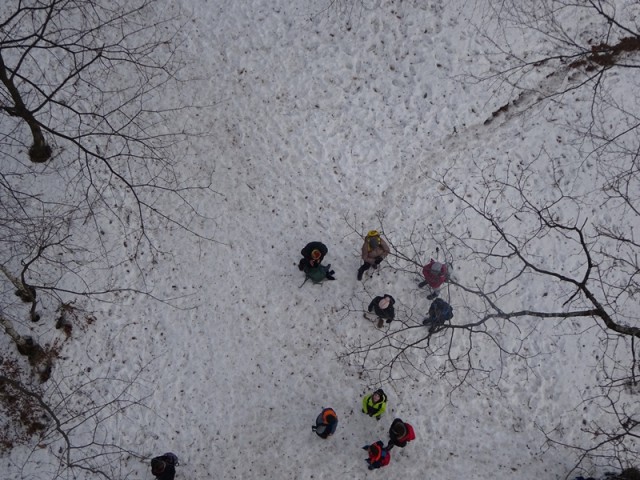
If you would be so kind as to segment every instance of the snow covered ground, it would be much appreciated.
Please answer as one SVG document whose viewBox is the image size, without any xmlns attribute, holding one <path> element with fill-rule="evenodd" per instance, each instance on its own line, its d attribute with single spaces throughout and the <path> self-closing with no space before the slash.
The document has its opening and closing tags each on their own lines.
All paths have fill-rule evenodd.
<svg viewBox="0 0 640 480">
<path fill-rule="evenodd" d="M 473 192 L 480 187 L 472 163 L 496 156 L 514 161 L 531 159 L 545 147 L 560 155 L 565 147 L 543 115 L 508 113 L 486 123 L 512 93 L 469 80 L 488 68 L 488 43 L 475 28 L 485 12 L 481 2 L 455 0 L 334 2 L 269 0 L 174 0 L 157 7 L 189 18 L 181 32 L 189 80 L 182 90 L 167 93 L 191 103 L 212 105 L 198 111 L 197 125 L 209 135 L 192 140 L 177 161 L 194 173 L 213 171 L 215 195 L 201 196 L 200 205 L 214 221 L 202 221 L 219 243 L 203 241 L 171 230 L 153 233 L 166 252 L 141 271 L 125 266 L 116 274 L 127 284 L 145 283 L 159 298 L 172 298 L 179 308 L 128 293 L 115 303 L 88 305 L 97 321 L 66 344 L 53 374 L 131 377 L 148 364 L 137 385 L 149 409 L 131 409 L 110 433 L 116 441 L 150 457 L 171 450 L 182 460 L 175 479 L 353 479 L 382 477 L 393 479 L 563 479 L 576 461 L 562 450 L 545 448 L 542 432 L 561 426 L 566 439 L 580 438 L 580 392 L 594 383 L 592 368 L 596 347 L 573 335 L 574 324 L 546 323 L 531 342 L 531 359 L 507 358 L 489 383 L 455 388 L 448 380 L 422 377 L 380 384 L 337 357 L 355 342 L 376 339 L 381 333 L 360 315 L 373 296 L 387 292 L 396 298 L 399 315 L 424 314 L 430 306 L 412 274 L 395 271 L 386 264 L 363 283 L 356 280 L 362 232 L 380 227 L 379 214 L 389 239 L 406 240 L 409 230 L 422 231 L 427 255 L 437 255 L 428 233 L 444 218 L 453 218 L 455 210 L 428 179 L 449 170 L 447 181 Z M 380 471 L 367 471 L 361 446 L 387 437 L 388 426 L 397 415 L 415 426 L 417 440 L 404 449 L 393 449 L 391 465 Z M 300 287 L 303 277 L 296 267 L 301 248 L 313 239 L 325 242 L 337 281 Z M 5 463 L 9 478 L 50 478 L 47 449 L 28 455 L 23 447 L 14 449 Z M 389 396 L 388 411 L 379 423 L 359 412 L 362 395 L 381 386 Z M 320 410 L 330 405 L 338 412 L 340 422 L 335 437 L 321 441 L 309 428 Z M 122 478 L 151 478 L 148 463 L 131 457 L 121 464 Z M 479 341 L 477 348 L 486 353 L 486 369 L 499 368 L 489 346 Z M 539 181 L 542 192 L 550 181 L 541 173 Z M 455 289 L 450 290 L 451 302 L 457 310 Z"/>
</svg>

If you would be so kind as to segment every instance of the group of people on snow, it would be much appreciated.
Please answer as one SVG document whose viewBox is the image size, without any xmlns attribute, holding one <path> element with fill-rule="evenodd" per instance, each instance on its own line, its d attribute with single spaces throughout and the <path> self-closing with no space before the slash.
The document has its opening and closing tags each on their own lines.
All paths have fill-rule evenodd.
<svg viewBox="0 0 640 480">
<path fill-rule="evenodd" d="M 423 323 L 431 334 L 452 317 L 452 310 L 449 304 L 438 297 L 441 285 L 448 280 L 448 266 L 432 259 L 423 269 L 424 280 L 419 285 L 420 289 L 428 285 L 429 290 L 428 299 L 434 300 Z M 389 428 L 389 440 L 386 447 L 381 439 L 362 447 L 369 455 L 365 460 L 370 470 L 387 466 L 391 459 L 391 449 L 396 446 L 403 448 L 416 437 L 412 425 L 396 417 Z M 315 241 L 307 244 L 301 251 L 301 258 L 298 263 L 298 268 L 305 273 L 305 280 L 310 279 L 316 284 L 326 279 L 335 280 L 334 271 L 330 269 L 330 265 L 323 267 L 322 262 L 328 252 L 328 248 L 321 242 Z M 390 247 L 377 230 L 368 231 L 364 240 L 361 251 L 362 264 L 357 271 L 357 278 L 360 282 L 368 270 L 377 268 L 390 253 Z M 363 317 L 377 323 L 379 328 L 395 319 L 395 299 L 391 294 L 387 293 L 374 297 L 370 302 Z M 362 400 L 362 412 L 379 421 L 387 409 L 387 397 L 382 388 L 364 396 Z M 317 417 L 312 429 L 317 435 L 324 439 L 328 438 L 336 432 L 339 417 L 333 408 L 324 408 Z"/>
<path fill-rule="evenodd" d="M 413 426 L 399 418 L 395 418 L 389 429 L 389 440 L 386 447 L 383 441 L 379 440 L 368 445 L 361 447 L 368 452 L 368 458 L 364 459 L 370 471 L 389 465 L 391 458 L 391 450 L 395 447 L 403 448 L 416 438 Z M 385 412 L 387 405 L 387 396 L 381 388 L 364 396 L 362 400 L 362 412 L 379 421 Z M 338 418 L 334 408 L 324 408 L 317 418 L 312 430 L 323 439 L 327 439 L 335 433 L 338 423 Z"/>
<path fill-rule="evenodd" d="M 434 333 L 453 317 L 453 310 L 450 304 L 438 297 L 442 286 L 449 278 L 449 265 L 432 259 L 422 269 L 424 280 L 417 284 L 419 288 L 428 287 L 427 299 L 432 300 L 427 317 L 423 319 L 423 325 L 429 327 L 429 333 Z M 328 247 L 320 241 L 314 241 L 307 244 L 301 251 L 302 257 L 299 261 L 298 268 L 305 273 L 305 280 L 310 279 L 316 284 L 326 279 L 335 280 L 334 273 L 330 264 L 326 266 L 322 265 L 322 261 L 328 253 Z M 357 279 L 362 280 L 364 273 L 370 269 L 376 269 L 390 253 L 390 247 L 377 230 L 371 230 L 366 234 L 361 250 L 361 257 L 363 261 L 357 272 Z M 390 324 L 395 318 L 394 297 L 386 293 L 372 299 L 364 315 L 366 319 L 376 322 L 378 328 L 382 328 L 385 322 Z"/>
</svg>

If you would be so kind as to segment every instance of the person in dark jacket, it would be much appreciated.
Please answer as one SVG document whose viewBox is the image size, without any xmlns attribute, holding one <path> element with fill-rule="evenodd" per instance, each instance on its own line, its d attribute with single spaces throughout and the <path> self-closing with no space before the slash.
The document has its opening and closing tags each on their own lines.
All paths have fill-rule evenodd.
<svg viewBox="0 0 640 480">
<path fill-rule="evenodd" d="M 429 327 L 429 333 L 434 333 L 448 320 L 453 319 L 453 310 L 450 304 L 440 298 L 436 298 L 432 303 L 429 309 L 428 316 L 423 321 L 423 325 Z"/>
<path fill-rule="evenodd" d="M 151 460 L 151 473 L 159 480 L 174 480 L 175 474 L 175 468 L 178 464 L 178 459 L 175 454 L 168 452 L 161 456 L 155 457 Z"/>
<path fill-rule="evenodd" d="M 372 268 L 377 269 L 379 265 L 390 252 L 390 248 L 385 240 L 381 238 L 380 234 L 377 230 L 373 230 L 368 232 L 368 233 L 364 240 L 361 254 L 364 264 L 359 269 L 357 275 L 357 280 L 362 280 L 364 272 Z"/>
<path fill-rule="evenodd" d="M 328 248 L 321 242 L 314 241 L 307 244 L 301 251 L 302 258 L 300 260 L 298 266 L 299 270 L 303 271 L 309 276 L 313 276 L 312 273 L 320 269 L 323 273 L 322 277 L 331 280 L 335 280 L 334 271 L 330 270 L 331 265 L 330 264 L 325 267 L 320 266 L 322 261 L 328 252 Z"/>
<path fill-rule="evenodd" d="M 325 439 L 334 434 L 337 428 L 338 422 L 338 418 L 336 412 L 331 408 L 325 408 L 321 412 L 316 419 L 316 425 L 312 426 L 312 430 L 319 436 L 324 439 Z"/>
<path fill-rule="evenodd" d="M 382 445 L 384 445 L 382 441 L 378 441 L 373 444 L 361 447 L 368 452 L 368 458 L 364 460 L 367 462 L 369 470 L 377 469 L 385 466 L 389 464 L 391 459 L 391 455 L 389 451 Z"/>
<path fill-rule="evenodd" d="M 368 307 L 368 313 L 374 312 L 376 317 L 372 318 L 365 313 L 364 317 L 370 320 L 377 320 L 377 327 L 381 329 L 386 319 L 386 323 L 390 323 L 394 320 L 395 316 L 394 306 L 395 302 L 394 298 L 390 294 L 385 294 L 382 296 L 376 296 L 370 303 Z"/>
<path fill-rule="evenodd" d="M 298 266 L 299 270 L 304 271 L 306 267 L 315 267 L 319 265 L 327 254 L 329 249 L 322 243 L 318 241 L 314 241 L 307 244 L 301 251 L 302 258 L 300 260 Z"/>
<path fill-rule="evenodd" d="M 407 444 L 407 443 L 415 439 L 415 435 L 413 427 L 399 418 L 396 418 L 392 423 L 389 432 L 390 439 L 386 449 L 391 450 L 395 445 L 403 449 Z"/>
</svg>

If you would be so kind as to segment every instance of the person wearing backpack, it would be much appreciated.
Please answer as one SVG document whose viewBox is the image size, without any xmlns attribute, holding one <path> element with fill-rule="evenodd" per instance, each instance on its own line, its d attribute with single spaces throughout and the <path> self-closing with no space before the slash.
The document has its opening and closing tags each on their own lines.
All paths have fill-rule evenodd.
<svg viewBox="0 0 640 480">
<path fill-rule="evenodd" d="M 428 285 L 430 292 L 426 299 L 433 300 L 439 295 L 439 289 L 449 278 L 449 268 L 447 264 L 439 262 L 430 258 L 430 262 L 425 265 L 422 272 L 425 280 L 418 284 L 418 288 L 422 288 Z"/>
<path fill-rule="evenodd" d="M 176 455 L 170 452 L 168 452 L 161 456 L 155 457 L 151 460 L 151 474 L 159 480 L 174 480 L 175 474 L 175 468 L 179 463 Z"/>
<path fill-rule="evenodd" d="M 364 396 L 362 402 L 362 412 L 370 416 L 371 417 L 375 417 L 378 422 L 386 410 L 387 402 L 387 397 L 382 389 L 378 389 L 372 393 Z"/>
<path fill-rule="evenodd" d="M 385 294 L 382 296 L 377 296 L 369 303 L 368 309 L 369 315 L 372 311 L 376 316 L 372 319 L 366 312 L 363 316 L 369 320 L 373 320 L 377 319 L 377 327 L 381 329 L 385 321 L 390 324 L 394 320 L 395 316 L 394 306 L 395 302 L 394 298 L 390 294 Z"/>
<path fill-rule="evenodd" d="M 368 465 L 368 469 L 371 470 L 381 468 L 389 464 L 391 459 L 391 455 L 388 449 L 384 448 L 384 445 L 382 441 L 378 441 L 372 444 L 361 447 L 368 452 L 368 458 L 365 460 Z"/>
<path fill-rule="evenodd" d="M 319 436 L 324 439 L 326 439 L 330 436 L 334 434 L 337 428 L 338 422 L 338 418 L 336 412 L 331 408 L 325 408 L 321 412 L 316 419 L 316 424 L 312 426 L 312 430 Z"/>
<path fill-rule="evenodd" d="M 453 318 L 453 309 L 449 304 L 440 298 L 436 298 L 432 303 L 429 309 L 428 317 L 423 320 L 423 325 L 429 327 L 429 333 L 433 333 L 441 326 L 445 324 L 445 322 Z"/>
<path fill-rule="evenodd" d="M 362 281 L 363 273 L 371 268 L 377 269 L 379 265 L 390 252 L 390 248 L 385 240 L 381 238 L 379 232 L 375 230 L 370 230 L 364 240 L 361 256 L 364 262 L 364 263 L 358 270 L 357 279 Z"/>
<path fill-rule="evenodd" d="M 408 442 L 412 441 L 416 438 L 414 430 L 410 424 L 404 422 L 399 418 L 393 419 L 393 421 L 389 430 L 389 442 L 386 448 L 389 451 L 395 446 L 402 448 L 406 446 Z"/>
</svg>

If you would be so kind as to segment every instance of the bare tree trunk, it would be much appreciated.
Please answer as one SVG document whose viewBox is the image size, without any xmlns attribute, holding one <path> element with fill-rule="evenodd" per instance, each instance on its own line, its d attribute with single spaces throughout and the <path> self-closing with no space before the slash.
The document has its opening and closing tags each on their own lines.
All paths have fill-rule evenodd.
<svg viewBox="0 0 640 480">
<path fill-rule="evenodd" d="M 14 83 L 12 77 L 8 73 L 1 52 L 0 53 L 0 80 L 5 86 L 10 94 L 14 104 L 13 106 L 1 106 L 9 115 L 22 118 L 28 125 L 31 131 L 33 139 L 33 143 L 29 150 L 29 156 L 31 161 L 37 163 L 43 163 L 47 161 L 51 158 L 52 150 L 46 141 L 41 128 L 32 113 L 25 105 L 18 89 Z"/>
<path fill-rule="evenodd" d="M 44 349 L 30 336 L 22 336 L 14 329 L 10 320 L 0 315 L 0 324 L 15 343 L 20 354 L 27 356 L 31 365 L 35 366 L 41 362 L 46 356 Z"/>
</svg>

